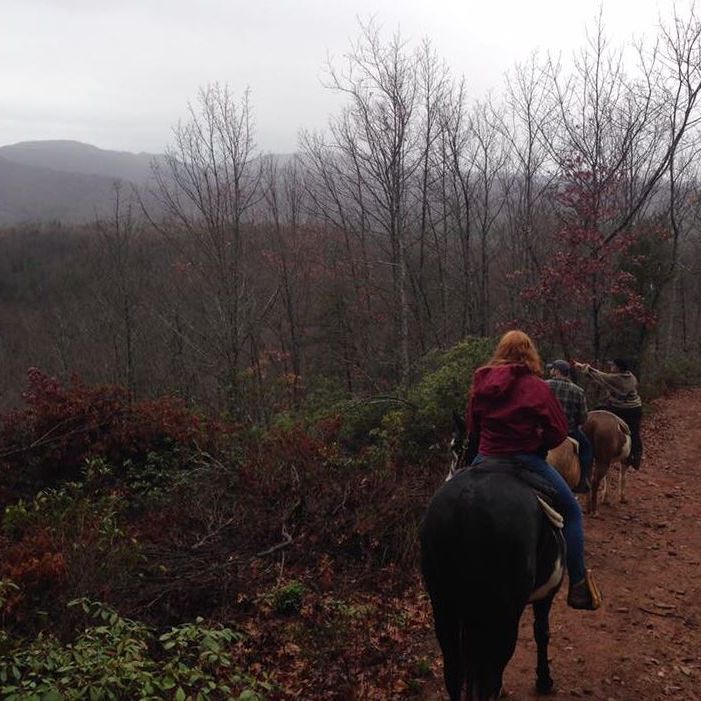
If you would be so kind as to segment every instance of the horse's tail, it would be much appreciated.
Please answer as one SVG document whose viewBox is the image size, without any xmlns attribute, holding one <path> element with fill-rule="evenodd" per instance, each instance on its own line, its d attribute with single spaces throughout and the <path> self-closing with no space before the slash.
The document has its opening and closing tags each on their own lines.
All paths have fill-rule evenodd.
<svg viewBox="0 0 701 701">
<path fill-rule="evenodd" d="M 431 600 L 433 609 L 435 633 L 441 649 L 444 665 L 444 681 L 451 701 L 460 701 L 466 678 L 465 660 L 466 660 L 464 623 L 451 604 L 446 605 L 446 599 L 439 595 L 431 594 Z"/>
<path fill-rule="evenodd" d="M 516 645 L 520 612 L 516 613 L 508 604 L 501 616 L 492 614 L 489 618 L 480 615 L 464 621 L 464 649 L 467 655 L 467 679 L 474 701 L 493 701 L 501 696 L 503 671 L 514 652 Z"/>
<path fill-rule="evenodd" d="M 518 625 L 518 616 L 503 624 L 492 609 L 489 616 L 481 612 L 480 598 L 487 597 L 488 582 L 484 583 L 485 594 L 480 595 L 481 586 L 473 582 L 454 581 L 449 591 L 429 590 L 433 608 L 435 631 L 443 655 L 445 684 L 451 701 L 460 701 L 463 688 L 467 687 L 472 694 L 468 697 L 474 701 L 493 701 L 499 698 L 501 691 L 503 669 L 513 653 Z M 505 638 L 509 638 L 509 631 L 513 631 L 513 642 L 505 645 Z"/>
</svg>

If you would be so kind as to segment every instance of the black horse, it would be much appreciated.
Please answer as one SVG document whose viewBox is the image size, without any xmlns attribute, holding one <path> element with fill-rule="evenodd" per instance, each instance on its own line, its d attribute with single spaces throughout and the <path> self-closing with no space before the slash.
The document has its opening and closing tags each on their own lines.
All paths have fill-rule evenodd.
<svg viewBox="0 0 701 701">
<path fill-rule="evenodd" d="M 503 672 L 515 649 L 520 618 L 527 603 L 532 602 L 534 613 L 534 634 L 537 645 L 536 687 L 539 693 L 549 693 L 553 687 L 548 661 L 549 617 L 552 601 L 563 579 L 565 563 L 565 544 L 561 532 L 550 523 L 539 503 L 534 488 L 521 478 L 528 472 L 525 467 L 502 461 L 486 463 L 459 471 L 441 486 L 431 500 L 420 530 L 422 572 L 432 605 L 436 634 L 443 654 L 445 682 L 451 701 L 459 701 L 466 686 L 469 701 L 486 701 L 498 698 L 501 692 Z"/>
</svg>

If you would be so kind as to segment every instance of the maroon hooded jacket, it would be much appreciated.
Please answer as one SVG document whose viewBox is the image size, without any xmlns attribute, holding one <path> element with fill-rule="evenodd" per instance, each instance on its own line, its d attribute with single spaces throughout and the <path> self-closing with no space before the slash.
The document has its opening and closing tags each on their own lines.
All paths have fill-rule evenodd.
<svg viewBox="0 0 701 701">
<path fill-rule="evenodd" d="M 518 453 L 536 453 L 543 449 L 548 450 L 560 444 L 567 436 L 568 423 L 561 405 L 546 383 L 535 375 L 523 364 L 506 365 L 481 367 L 475 372 L 467 414 L 467 425 L 470 432 L 477 430 L 479 434 L 479 453 L 490 456 L 500 456 Z"/>
</svg>

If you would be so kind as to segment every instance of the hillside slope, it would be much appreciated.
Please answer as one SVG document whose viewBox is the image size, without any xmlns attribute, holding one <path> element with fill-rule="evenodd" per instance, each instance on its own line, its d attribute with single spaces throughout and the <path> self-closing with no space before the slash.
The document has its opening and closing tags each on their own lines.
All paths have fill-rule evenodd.
<svg viewBox="0 0 701 701">
<path fill-rule="evenodd" d="M 113 190 L 114 178 L 107 177 L 55 171 L 44 168 L 25 165 L 0 158 L 0 227 L 27 222 L 55 220 L 71 223 L 91 220 L 98 216 L 104 216 L 109 210 Z"/>
</svg>

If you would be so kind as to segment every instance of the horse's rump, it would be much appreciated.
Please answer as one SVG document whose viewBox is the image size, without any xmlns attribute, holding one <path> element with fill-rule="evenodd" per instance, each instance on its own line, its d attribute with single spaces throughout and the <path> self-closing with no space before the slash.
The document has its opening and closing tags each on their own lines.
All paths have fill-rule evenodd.
<svg viewBox="0 0 701 701">
<path fill-rule="evenodd" d="M 603 485 L 604 499 L 606 494 L 606 477 L 611 464 L 619 462 L 621 466 L 619 485 L 619 499 L 624 502 L 624 486 L 626 465 L 631 452 L 632 440 L 630 428 L 624 420 L 612 412 L 605 410 L 595 410 L 590 412 L 582 429 L 591 441 L 595 460 L 589 506 L 590 513 L 596 513 L 598 506 L 598 496 L 599 484 Z"/>
<path fill-rule="evenodd" d="M 527 474 L 537 478 L 535 474 L 517 466 L 515 470 L 523 470 L 523 475 L 516 475 L 513 468 L 481 465 L 462 471 L 439 489 L 429 504 L 421 529 L 422 569 L 430 595 L 434 591 L 449 595 L 453 592 L 462 603 L 488 599 L 500 599 L 504 606 L 522 609 L 532 590 L 538 586 L 538 552 L 552 536 L 532 487 L 520 479 Z M 536 484 L 547 487 L 540 477 Z"/>
</svg>

